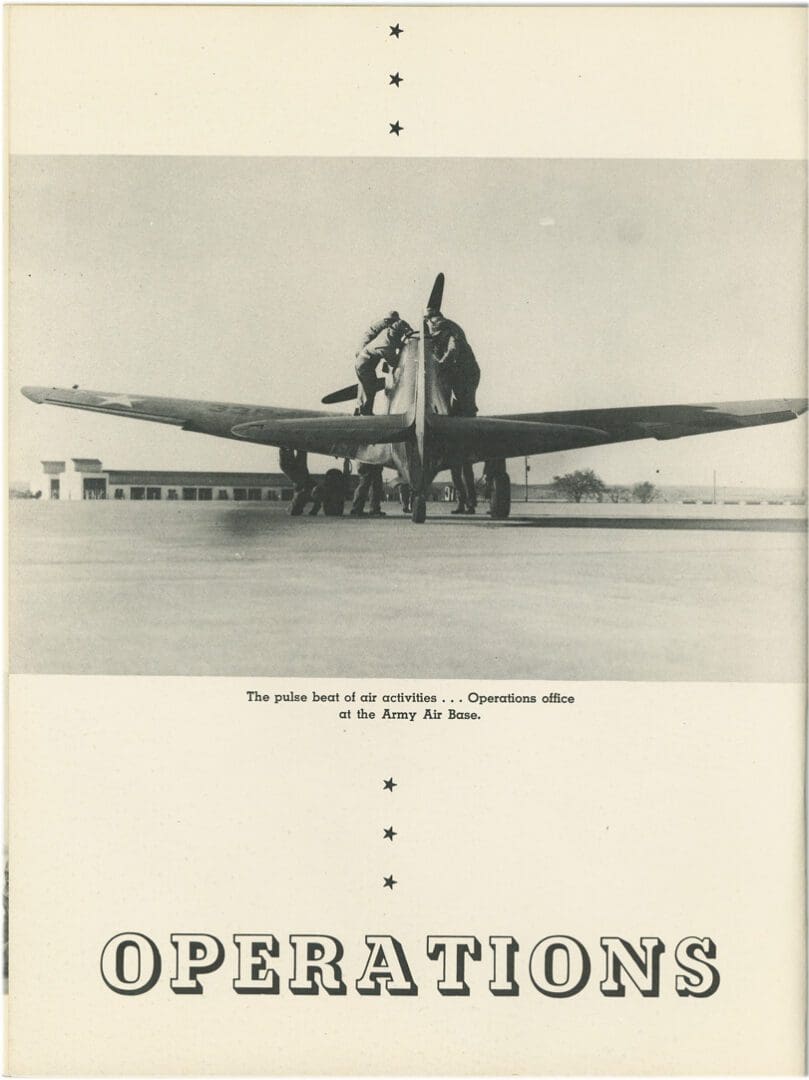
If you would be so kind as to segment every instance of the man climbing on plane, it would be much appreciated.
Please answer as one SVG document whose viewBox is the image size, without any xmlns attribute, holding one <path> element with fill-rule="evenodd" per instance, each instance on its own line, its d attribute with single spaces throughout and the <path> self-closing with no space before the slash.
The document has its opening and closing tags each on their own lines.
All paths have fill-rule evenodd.
<svg viewBox="0 0 809 1080">
<path fill-rule="evenodd" d="M 395 368 L 404 341 L 415 332 L 407 322 L 400 318 L 398 311 L 391 311 L 385 318 L 371 325 L 365 333 L 355 360 L 355 369 L 360 386 L 358 411 L 360 415 L 373 415 L 373 405 L 377 390 L 377 369 L 380 363 Z"/>
<path fill-rule="evenodd" d="M 433 352 L 444 387 L 450 400 L 449 408 L 450 416 L 473 417 L 477 415 L 476 394 L 480 379 L 480 370 L 473 351 L 462 328 L 456 323 L 448 319 L 438 309 L 428 308 L 426 314 L 426 323 L 432 346 Z M 477 498 L 473 468 L 470 462 L 456 461 L 451 467 L 452 482 L 458 498 L 458 505 L 452 514 L 475 514 Z"/>
</svg>

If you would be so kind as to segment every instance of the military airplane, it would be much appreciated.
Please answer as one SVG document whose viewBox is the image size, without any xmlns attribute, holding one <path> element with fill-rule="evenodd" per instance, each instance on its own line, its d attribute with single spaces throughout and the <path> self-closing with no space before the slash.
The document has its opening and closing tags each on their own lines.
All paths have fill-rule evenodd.
<svg viewBox="0 0 809 1080">
<path fill-rule="evenodd" d="M 395 469 L 412 488 L 412 521 L 425 522 L 429 487 L 436 475 L 455 464 L 487 462 L 491 517 L 504 520 L 510 513 L 510 484 L 505 459 L 650 438 L 664 440 L 793 420 L 807 411 L 807 399 L 779 399 L 706 404 L 644 406 L 467 417 L 453 416 L 424 319 L 420 329 L 404 342 L 398 361 L 379 382 L 382 411 L 369 416 L 267 406 L 256 406 L 77 389 L 26 387 L 21 392 L 35 402 L 175 425 L 183 430 L 353 460 Z M 356 384 L 323 397 L 322 403 L 330 404 L 357 399 Z M 438 274 L 430 296 L 427 309 L 440 309 L 445 276 Z M 340 483 L 340 473 L 330 470 Z"/>
</svg>

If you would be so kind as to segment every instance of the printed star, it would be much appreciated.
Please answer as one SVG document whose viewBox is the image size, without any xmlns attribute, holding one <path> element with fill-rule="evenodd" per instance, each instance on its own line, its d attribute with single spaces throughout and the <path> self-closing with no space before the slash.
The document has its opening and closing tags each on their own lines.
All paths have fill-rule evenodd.
<svg viewBox="0 0 809 1080">
<path fill-rule="evenodd" d="M 393 36 L 398 39 L 401 33 L 404 33 L 403 28 L 400 27 L 398 23 L 394 26 L 390 26 L 390 31 L 389 36 Z"/>
<path fill-rule="evenodd" d="M 395 786 L 399 786 L 395 782 L 392 777 L 384 781 L 384 790 L 388 790 L 392 792 Z"/>
<path fill-rule="evenodd" d="M 119 395 L 112 395 L 100 399 L 98 403 L 102 405 L 106 404 L 119 405 L 128 408 L 132 408 L 135 400 L 128 395 L 121 394 Z"/>
<path fill-rule="evenodd" d="M 398 87 L 403 80 L 403 77 L 400 76 L 398 72 L 389 76 L 390 80 L 390 84 Z"/>
<path fill-rule="evenodd" d="M 392 827 L 389 827 L 384 830 L 384 837 L 392 841 L 397 834 Z"/>
<path fill-rule="evenodd" d="M 383 887 L 393 889 L 398 882 L 391 875 L 384 878 L 384 882 Z"/>
<path fill-rule="evenodd" d="M 398 137 L 403 128 L 397 120 L 395 123 L 389 124 L 390 129 L 390 133 L 394 134 Z"/>
</svg>

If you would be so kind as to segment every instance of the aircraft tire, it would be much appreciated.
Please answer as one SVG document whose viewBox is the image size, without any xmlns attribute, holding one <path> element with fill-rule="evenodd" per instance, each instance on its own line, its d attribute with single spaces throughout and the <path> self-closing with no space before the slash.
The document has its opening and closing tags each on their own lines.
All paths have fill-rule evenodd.
<svg viewBox="0 0 809 1080">
<path fill-rule="evenodd" d="M 509 517 L 511 506 L 511 492 L 510 477 L 505 473 L 493 475 L 491 482 L 490 514 L 493 519 L 502 520 Z"/>
<path fill-rule="evenodd" d="M 425 522 L 426 518 L 426 497 L 422 495 L 415 495 L 412 501 L 412 521 L 417 524 L 421 524 Z"/>
</svg>

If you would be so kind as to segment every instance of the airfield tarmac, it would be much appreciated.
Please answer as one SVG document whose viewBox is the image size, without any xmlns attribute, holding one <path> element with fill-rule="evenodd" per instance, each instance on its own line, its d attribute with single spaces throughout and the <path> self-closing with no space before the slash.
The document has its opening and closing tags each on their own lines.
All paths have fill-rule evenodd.
<svg viewBox="0 0 809 1080">
<path fill-rule="evenodd" d="M 446 504 L 429 504 L 427 525 L 414 527 L 391 502 L 386 519 L 289 518 L 284 504 L 113 503 L 109 502 L 50 503 L 16 500 L 10 503 L 10 669 L 16 673 L 389 677 L 426 677 L 727 681 L 798 681 L 804 677 L 805 507 L 739 506 L 516 504 L 508 522 L 452 517 Z"/>
</svg>

